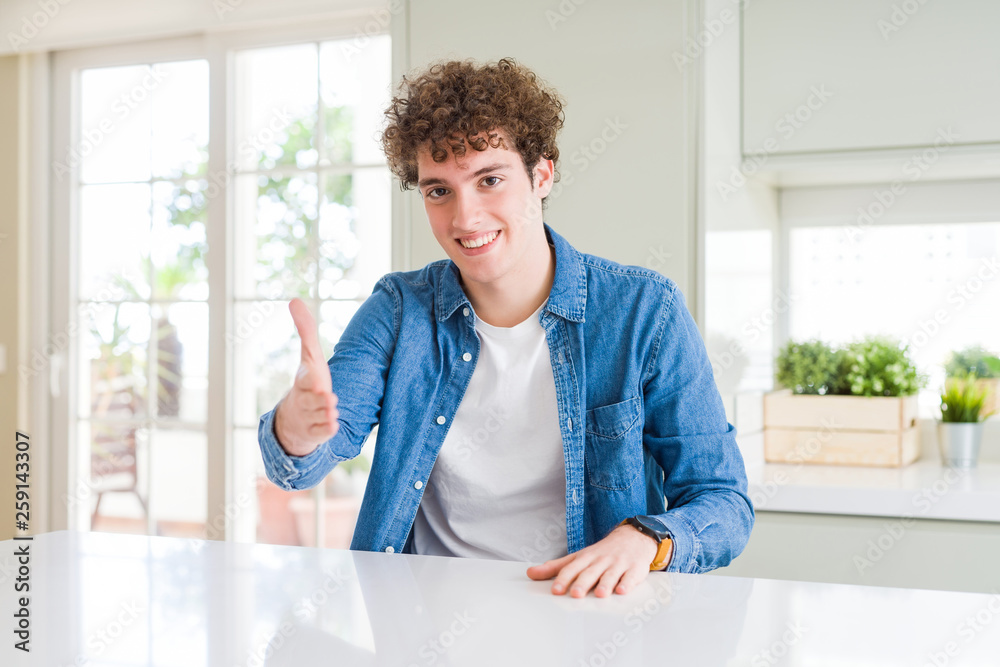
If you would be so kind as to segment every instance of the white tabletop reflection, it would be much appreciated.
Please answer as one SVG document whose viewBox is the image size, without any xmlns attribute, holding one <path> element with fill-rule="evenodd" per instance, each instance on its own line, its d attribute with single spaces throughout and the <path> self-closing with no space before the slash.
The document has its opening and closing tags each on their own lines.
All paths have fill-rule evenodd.
<svg viewBox="0 0 1000 667">
<path fill-rule="evenodd" d="M 32 542 L 0 541 L 0 617 L 5 619 L 0 665 L 231 666 L 382 665 L 558 665 L 595 667 L 641 665 L 747 666 L 768 665 L 1000 665 L 1000 596 L 808 583 L 702 575 L 652 574 L 640 588 L 624 597 L 574 599 L 550 594 L 548 583 L 530 581 L 521 563 L 62 531 L 36 536 Z M 15 548 L 30 544 L 30 654 L 14 649 L 17 604 Z"/>
</svg>

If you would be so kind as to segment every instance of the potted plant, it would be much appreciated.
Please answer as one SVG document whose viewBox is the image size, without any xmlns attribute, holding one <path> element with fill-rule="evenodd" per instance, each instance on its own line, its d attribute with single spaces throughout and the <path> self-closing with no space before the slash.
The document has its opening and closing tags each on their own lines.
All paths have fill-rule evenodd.
<svg viewBox="0 0 1000 667">
<path fill-rule="evenodd" d="M 914 461 L 919 455 L 916 394 L 926 382 L 926 376 L 918 372 L 906 346 L 891 338 L 872 336 L 838 349 L 818 340 L 790 341 L 778 354 L 775 380 L 784 387 L 765 396 L 765 460 L 772 462 L 804 462 L 826 464 L 901 466 Z"/>
<path fill-rule="evenodd" d="M 1000 357 L 991 353 L 980 346 L 970 346 L 958 351 L 952 352 L 945 366 L 947 382 L 951 382 L 953 378 L 961 378 L 972 372 L 976 377 L 976 385 L 985 391 L 982 414 L 995 414 L 1000 406 Z"/>
<path fill-rule="evenodd" d="M 938 438 L 944 465 L 951 467 L 964 468 L 976 467 L 982 438 L 982 421 L 992 413 L 982 411 L 986 390 L 977 384 L 977 375 L 971 372 L 963 377 L 953 377 L 949 379 L 941 396 L 941 419 L 938 423 Z"/>
</svg>

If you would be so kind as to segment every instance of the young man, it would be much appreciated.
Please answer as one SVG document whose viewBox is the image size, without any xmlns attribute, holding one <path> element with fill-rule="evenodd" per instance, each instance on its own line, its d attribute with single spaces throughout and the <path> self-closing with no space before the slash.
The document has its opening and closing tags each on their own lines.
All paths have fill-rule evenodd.
<svg viewBox="0 0 1000 667">
<path fill-rule="evenodd" d="M 324 361 L 314 320 L 302 301 L 294 299 L 289 306 L 302 342 L 302 363 L 292 390 L 259 423 L 259 442 L 269 478 L 283 489 L 311 488 L 338 463 L 356 456 L 376 423 L 379 428 L 374 460 L 351 549 L 536 561 L 526 574 L 535 580 L 553 579 L 553 594 L 627 594 L 654 569 L 699 573 L 726 565 L 743 550 L 754 521 L 743 461 L 726 417 L 702 340 L 674 282 L 655 272 L 578 252 L 543 221 L 543 203 L 558 176 L 556 136 L 563 123 L 562 101 L 530 72 L 510 60 L 482 66 L 463 61 L 438 64 L 404 85 L 388 110 L 383 142 L 390 166 L 405 188 L 418 188 L 434 235 L 450 258 L 413 271 L 385 275 L 348 325 L 328 362 Z"/>
</svg>

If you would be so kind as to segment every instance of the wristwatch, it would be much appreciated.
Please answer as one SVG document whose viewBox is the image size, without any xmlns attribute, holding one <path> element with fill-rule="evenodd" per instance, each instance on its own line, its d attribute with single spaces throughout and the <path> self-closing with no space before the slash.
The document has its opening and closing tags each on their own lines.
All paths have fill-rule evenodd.
<svg viewBox="0 0 1000 667">
<path fill-rule="evenodd" d="M 621 522 L 619 526 L 628 524 L 636 528 L 640 532 L 653 538 L 659 545 L 653 561 L 650 566 L 651 571 L 662 569 L 672 558 L 672 538 L 669 532 L 661 527 L 658 522 L 645 515 L 639 515 L 627 518 Z"/>
</svg>

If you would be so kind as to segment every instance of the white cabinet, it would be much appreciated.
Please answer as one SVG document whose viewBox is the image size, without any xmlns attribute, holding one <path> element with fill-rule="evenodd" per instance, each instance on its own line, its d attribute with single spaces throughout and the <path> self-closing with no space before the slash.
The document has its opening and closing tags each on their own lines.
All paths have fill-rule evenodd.
<svg viewBox="0 0 1000 667">
<path fill-rule="evenodd" d="M 954 146 L 1000 143 L 1000 3 L 993 0 L 950 0 L 946 3 L 927 0 L 771 0 L 747 3 L 743 12 L 742 153 L 790 154 L 931 146 L 949 131 Z"/>
</svg>

